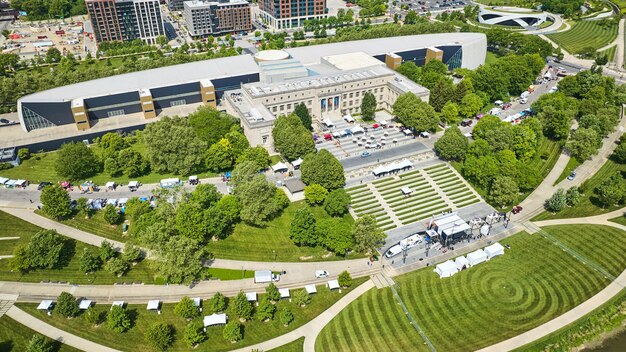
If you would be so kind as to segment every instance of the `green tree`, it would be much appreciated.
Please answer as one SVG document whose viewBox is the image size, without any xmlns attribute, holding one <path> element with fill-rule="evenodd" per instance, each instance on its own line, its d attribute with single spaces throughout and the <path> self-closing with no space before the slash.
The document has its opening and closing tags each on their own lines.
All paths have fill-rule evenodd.
<svg viewBox="0 0 626 352">
<path fill-rule="evenodd" d="M 92 273 L 99 270 L 102 266 L 102 262 L 99 256 L 92 250 L 85 248 L 83 253 L 80 258 L 79 263 L 79 270 L 84 273 Z"/>
<path fill-rule="evenodd" d="M 360 108 L 363 120 L 370 121 L 374 119 L 377 103 L 375 96 L 370 92 L 365 92 L 362 99 Z"/>
<path fill-rule="evenodd" d="M 114 257 L 109 260 L 105 265 L 105 270 L 119 277 L 124 275 L 130 268 L 130 264 L 126 261 L 123 259 L 118 257 Z"/>
<path fill-rule="evenodd" d="M 626 188 L 622 175 L 618 174 L 614 174 L 608 179 L 603 182 L 594 190 L 598 201 L 604 208 L 615 205 L 623 201 L 626 194 Z"/>
<path fill-rule="evenodd" d="M 399 96 L 393 106 L 393 112 L 404 125 L 416 131 L 434 131 L 439 121 L 432 106 L 422 100 L 413 93 L 406 93 Z"/>
<path fill-rule="evenodd" d="M 315 152 L 315 147 L 311 132 L 302 123 L 299 117 L 294 114 L 290 114 L 289 116 L 280 115 L 274 122 L 274 127 L 272 131 L 275 149 L 288 160 L 295 160 L 308 154 Z"/>
<path fill-rule="evenodd" d="M 269 300 L 273 302 L 278 301 L 280 298 L 280 293 L 278 289 L 272 281 L 266 288 L 266 295 Z"/>
<path fill-rule="evenodd" d="M 87 198 L 82 197 L 77 199 L 76 206 L 76 210 L 86 218 L 90 218 L 93 213 L 93 209 L 89 206 Z"/>
<path fill-rule="evenodd" d="M 324 208 L 327 213 L 331 216 L 336 217 L 342 216 L 348 212 L 348 208 L 350 204 L 351 200 L 350 196 L 343 188 L 339 188 L 332 191 L 326 196 L 324 203 Z"/>
<path fill-rule="evenodd" d="M 104 218 L 106 222 L 112 225 L 117 224 L 121 221 L 122 216 L 118 211 L 116 207 L 112 204 L 107 204 L 104 209 Z"/>
<path fill-rule="evenodd" d="M 119 176 L 120 172 L 120 167 L 116 159 L 112 158 L 106 158 L 104 162 L 104 172 L 108 174 L 113 177 L 115 177 Z"/>
<path fill-rule="evenodd" d="M 149 162 L 138 151 L 128 148 L 119 152 L 118 160 L 119 166 L 122 170 L 125 175 L 129 177 L 134 177 L 141 176 L 147 173 L 149 169 Z"/>
<path fill-rule="evenodd" d="M 233 308 L 236 315 L 241 319 L 245 321 L 251 319 L 253 312 L 253 305 L 247 299 L 246 294 L 241 290 L 234 299 L 234 306 Z"/>
<path fill-rule="evenodd" d="M 334 252 L 338 255 L 345 255 L 347 250 L 354 247 L 354 238 L 352 232 L 352 226 L 344 221 L 340 218 L 323 218 L 316 222 L 316 228 L 318 240 L 317 241 L 324 245 L 329 250 Z"/>
<path fill-rule="evenodd" d="M 343 167 L 333 154 L 323 148 L 317 153 L 312 153 L 305 156 L 301 165 L 301 178 L 304 183 L 308 185 L 314 184 L 318 184 L 328 190 L 332 190 L 343 187 L 345 183 L 345 177 Z"/>
<path fill-rule="evenodd" d="M 282 324 L 286 327 L 294 320 L 294 316 L 292 312 L 287 308 L 283 308 L 280 313 L 279 319 Z"/>
<path fill-rule="evenodd" d="M 266 179 L 264 175 L 256 175 L 249 181 L 238 185 L 235 189 L 235 194 L 238 198 L 242 206 L 240 214 L 240 219 L 251 225 L 258 226 L 263 226 L 270 218 L 279 214 L 285 205 L 277 195 L 278 190 L 284 197 L 284 192 L 278 189 Z"/>
<path fill-rule="evenodd" d="M 164 322 L 157 322 L 149 326 L 145 333 L 144 339 L 154 350 L 159 351 L 165 351 L 173 343 L 174 339 L 174 332 L 171 326 Z"/>
<path fill-rule="evenodd" d="M 445 130 L 444 135 L 440 139 L 436 141 L 434 146 L 437 153 L 442 159 L 459 161 L 464 159 L 468 149 L 469 145 L 468 139 L 463 134 L 457 126 L 453 126 Z"/>
<path fill-rule="evenodd" d="M 46 63 L 58 63 L 60 62 L 62 57 L 61 53 L 57 48 L 53 47 L 52 47 L 47 51 L 46 56 Z"/>
<path fill-rule="evenodd" d="M 238 322 L 232 321 L 226 324 L 223 331 L 223 335 L 224 339 L 233 343 L 237 342 L 243 338 L 241 330 L 241 326 Z"/>
<path fill-rule="evenodd" d="M 117 306 L 112 306 L 110 310 L 107 315 L 107 326 L 112 330 L 121 334 L 131 328 L 132 324 L 129 312 L 123 307 L 115 305 Z"/>
<path fill-rule="evenodd" d="M 403 24 L 416 24 L 418 20 L 418 17 L 415 11 L 411 10 L 410 9 L 406 15 L 403 22 L 405 23 Z"/>
<path fill-rule="evenodd" d="M 138 262 L 142 257 L 142 253 L 140 248 L 129 243 L 126 243 L 122 254 L 122 259 L 130 263 L 133 262 Z"/>
<path fill-rule="evenodd" d="M 31 267 L 36 268 L 47 269 L 58 268 L 67 261 L 70 254 L 69 245 L 68 241 L 54 230 L 43 230 L 32 236 L 26 248 Z"/>
<path fill-rule="evenodd" d="M 626 163 L 626 143 L 622 141 L 619 144 L 614 151 L 612 155 L 613 158 L 620 163 Z"/>
<path fill-rule="evenodd" d="M 198 204 L 201 208 L 205 209 L 210 207 L 217 203 L 221 199 L 222 195 L 213 184 L 199 184 L 194 190 L 191 194 L 189 200 L 190 202 Z"/>
<path fill-rule="evenodd" d="M 52 352 L 55 350 L 53 345 L 49 341 L 47 338 L 42 335 L 37 333 L 33 335 L 29 341 L 25 351 L 28 352 Z"/>
<path fill-rule="evenodd" d="M 300 119 L 304 127 L 308 129 L 308 130 L 312 130 L 312 117 L 311 117 L 308 109 L 304 103 L 299 103 L 295 108 L 294 112 Z"/>
<path fill-rule="evenodd" d="M 270 298 L 266 295 L 260 301 L 256 311 L 256 316 L 259 321 L 268 321 L 273 319 L 276 307 L 270 300 Z"/>
<path fill-rule="evenodd" d="M 338 282 L 341 287 L 347 288 L 353 285 L 353 280 L 351 277 L 350 273 L 347 271 L 343 271 L 338 277 Z"/>
<path fill-rule="evenodd" d="M 105 240 L 103 240 L 99 249 L 99 255 L 103 262 L 105 262 L 114 257 L 118 254 L 111 243 Z"/>
<path fill-rule="evenodd" d="M 572 156 L 582 162 L 588 159 L 593 155 L 597 154 L 598 150 L 602 143 L 601 138 L 595 130 L 581 127 L 572 133 L 571 138 L 567 141 L 566 147 Z"/>
<path fill-rule="evenodd" d="M 269 154 L 267 150 L 261 146 L 255 146 L 257 147 L 247 148 L 237 159 L 235 164 L 240 164 L 244 162 L 249 161 L 253 162 L 257 165 L 259 169 L 263 169 L 267 168 L 270 164 L 270 159 Z"/>
<path fill-rule="evenodd" d="M 441 120 L 447 124 L 451 126 L 457 125 L 461 120 L 459 114 L 459 107 L 455 102 L 447 101 L 441 110 Z"/>
<path fill-rule="evenodd" d="M 180 235 L 194 240 L 199 243 L 203 243 L 206 239 L 208 228 L 208 220 L 203 211 L 201 206 L 197 203 L 184 203 L 179 206 L 176 216 L 176 227 Z"/>
<path fill-rule="evenodd" d="M 198 317 L 200 313 L 199 307 L 196 306 L 194 301 L 185 295 L 174 307 L 174 313 L 179 316 L 185 319 L 189 320 Z"/>
<path fill-rule="evenodd" d="M 120 151 L 128 147 L 128 144 L 121 134 L 115 132 L 107 133 L 101 137 L 99 145 L 102 151 L 102 160 L 113 159 L 117 160 Z"/>
<path fill-rule="evenodd" d="M 77 316 L 80 311 L 78 303 L 76 299 L 73 295 L 69 293 L 64 291 L 58 296 L 56 304 L 54 310 L 60 314 L 65 317 L 73 317 Z"/>
<path fill-rule="evenodd" d="M 27 272 L 32 266 L 27 247 L 29 246 L 26 244 L 22 244 L 16 246 L 13 251 L 13 257 L 9 259 L 9 268 L 13 271 L 18 271 L 22 273 Z"/>
<path fill-rule="evenodd" d="M 305 306 L 309 303 L 311 299 L 309 293 L 304 289 L 297 289 L 299 290 L 294 290 L 293 295 L 293 301 L 296 306 L 304 307 Z"/>
<path fill-rule="evenodd" d="M 546 202 L 545 206 L 547 210 L 555 213 L 561 211 L 567 204 L 567 198 L 566 193 L 563 189 L 559 188 Z"/>
<path fill-rule="evenodd" d="M 387 236 L 378 226 L 374 217 L 370 215 L 365 215 L 355 221 L 352 234 L 355 242 L 354 249 L 359 252 L 364 252 L 369 253 L 375 251 L 377 247 L 381 246 Z"/>
<path fill-rule="evenodd" d="M 318 205 L 323 203 L 325 199 L 329 192 L 322 186 L 318 184 L 310 184 L 305 187 L 304 192 L 305 199 L 308 204 L 313 206 Z"/>
<path fill-rule="evenodd" d="M 517 184 L 513 178 L 506 176 L 501 176 L 495 178 L 491 186 L 489 193 L 489 200 L 494 204 L 502 208 L 506 206 L 514 204 L 517 200 L 519 195 L 519 188 Z"/>
<path fill-rule="evenodd" d="M 216 292 L 214 296 L 208 300 L 207 305 L 207 307 L 210 313 L 220 313 L 225 311 L 227 305 L 226 300 L 226 298 L 220 292 Z"/>
<path fill-rule="evenodd" d="M 56 219 L 62 219 L 70 215 L 71 213 L 70 203 L 71 199 L 67 191 L 58 185 L 50 185 L 43 188 L 40 195 L 40 200 L 43 206 L 42 210 L 47 215 Z"/>
<path fill-rule="evenodd" d="M 292 220 L 290 227 L 290 237 L 293 242 L 301 246 L 306 245 L 313 246 L 317 244 L 316 231 L 315 227 L 316 221 L 311 211 L 307 208 L 301 208 L 296 211 Z"/>
<path fill-rule="evenodd" d="M 205 332 L 204 333 L 204 328 L 203 324 L 201 320 L 193 320 L 186 326 L 184 332 L 183 336 L 183 340 L 187 345 L 188 347 L 193 348 L 199 344 L 207 340 L 207 336 Z"/>
<path fill-rule="evenodd" d="M 205 216 L 208 221 L 208 229 L 207 227 L 208 236 L 212 238 L 224 238 L 231 232 L 233 225 L 239 221 L 239 217 L 242 207 L 238 199 L 235 196 L 227 195 L 218 201 L 216 205 L 206 211 Z"/>
<path fill-rule="evenodd" d="M 210 257 L 205 248 L 201 246 L 195 241 L 186 237 L 178 236 L 173 236 L 168 239 L 164 246 L 155 247 L 156 256 L 152 263 L 157 272 L 169 282 L 189 284 L 193 281 L 199 278 L 203 270 L 203 262 Z"/>
<path fill-rule="evenodd" d="M 102 323 L 102 322 L 104 318 L 104 312 L 98 310 L 92 307 L 89 307 L 82 315 L 82 316 L 90 326 L 97 326 Z"/>
<path fill-rule="evenodd" d="M 197 137 L 204 141 L 209 145 L 212 145 L 224 137 L 236 123 L 237 119 L 234 117 L 225 113 L 220 112 L 214 108 L 204 106 L 188 116 L 189 123 L 194 130 Z"/>
<path fill-rule="evenodd" d="M 580 201 L 580 195 L 578 187 L 573 187 L 569 188 L 566 192 L 566 204 L 571 207 L 576 206 Z"/>
<path fill-rule="evenodd" d="M 205 161 L 206 165 L 209 170 L 217 172 L 223 170 L 228 169 L 232 167 L 233 161 L 233 156 L 231 152 L 231 146 L 229 140 L 224 138 L 212 145 L 211 145 L 207 152 Z"/>
<path fill-rule="evenodd" d="M 447 78 L 440 78 L 436 83 L 432 89 L 429 99 L 429 103 L 437 112 L 441 112 L 444 106 L 449 103 L 454 94 L 455 88 L 451 80 Z"/>
<path fill-rule="evenodd" d="M 471 93 L 467 93 L 463 98 L 460 104 L 460 114 L 466 118 L 474 118 L 478 112 L 479 112 L 483 106 L 483 102 L 481 98 L 477 94 Z"/>
<path fill-rule="evenodd" d="M 85 143 L 79 142 L 70 142 L 62 145 L 57 154 L 57 158 L 54 165 L 56 171 L 58 175 L 69 180 L 78 180 L 85 179 L 97 173 L 100 169 L 100 165 L 98 159 L 95 154 Z"/>
</svg>

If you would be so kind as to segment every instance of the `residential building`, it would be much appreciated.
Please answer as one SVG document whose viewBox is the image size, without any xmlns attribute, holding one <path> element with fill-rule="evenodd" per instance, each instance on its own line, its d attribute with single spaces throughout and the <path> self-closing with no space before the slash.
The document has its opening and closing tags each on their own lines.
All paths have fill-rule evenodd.
<svg viewBox="0 0 626 352">
<path fill-rule="evenodd" d="M 184 6 L 183 4 L 185 0 L 166 0 L 166 3 L 169 9 L 172 10 L 182 11 Z"/>
<path fill-rule="evenodd" d="M 183 14 L 189 34 L 193 37 L 216 35 L 227 33 L 250 32 L 252 29 L 250 5 L 247 0 L 235 0 L 201 1 L 195 0 L 193 1 L 185 1 Z"/>
<path fill-rule="evenodd" d="M 158 0 L 86 0 L 87 9 L 91 20 L 95 39 L 97 43 L 108 41 L 128 41 L 139 39 L 151 44 L 156 43 L 156 36 L 165 35 L 164 26 Z"/>
<path fill-rule="evenodd" d="M 328 16 L 328 10 L 326 6 L 326 0 L 258 0 L 259 12 L 260 20 L 274 30 L 280 30 L 303 27 L 305 20 L 309 20 L 325 18 Z"/>
</svg>

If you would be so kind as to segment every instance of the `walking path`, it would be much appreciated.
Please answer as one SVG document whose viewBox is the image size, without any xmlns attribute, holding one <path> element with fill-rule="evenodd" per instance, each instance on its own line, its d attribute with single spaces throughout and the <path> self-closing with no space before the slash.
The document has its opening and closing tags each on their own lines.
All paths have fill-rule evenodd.
<svg viewBox="0 0 626 352">
<path fill-rule="evenodd" d="M 84 351 L 95 352 L 119 352 L 117 350 L 104 346 L 74 335 L 59 329 L 36 318 L 28 314 L 15 306 L 13 306 L 7 311 L 6 315 L 18 322 L 52 339 L 76 348 Z"/>
</svg>

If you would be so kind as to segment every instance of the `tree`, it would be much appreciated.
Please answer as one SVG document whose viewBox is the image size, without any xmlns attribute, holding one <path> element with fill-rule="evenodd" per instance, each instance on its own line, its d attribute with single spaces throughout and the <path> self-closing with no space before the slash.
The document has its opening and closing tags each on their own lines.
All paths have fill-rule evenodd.
<svg viewBox="0 0 626 352">
<path fill-rule="evenodd" d="M 105 270 L 119 277 L 124 275 L 130 268 L 130 264 L 122 258 L 116 257 L 115 258 L 111 258 L 105 265 Z"/>
<path fill-rule="evenodd" d="M 279 318 L 281 323 L 286 327 L 294 320 L 294 316 L 292 312 L 287 308 L 283 308 L 280 313 L 280 314 Z"/>
<path fill-rule="evenodd" d="M 313 246 L 317 244 L 315 225 L 316 223 L 315 219 L 309 208 L 301 208 L 296 211 L 292 220 L 290 227 L 290 237 L 293 242 L 301 246 L 306 245 Z"/>
<path fill-rule="evenodd" d="M 257 165 L 258 169 L 265 169 L 270 165 L 271 161 L 267 150 L 261 146 L 255 146 L 257 147 L 247 148 L 237 159 L 235 164 L 240 164 L 244 162 L 249 161 L 253 162 Z"/>
<path fill-rule="evenodd" d="M 345 255 L 347 250 L 354 247 L 354 238 L 352 232 L 352 226 L 339 218 L 325 218 L 318 220 L 316 224 L 317 238 L 318 236 L 317 242 L 322 244 L 329 250 L 334 252 L 338 255 Z"/>
<path fill-rule="evenodd" d="M 112 225 L 116 224 L 120 222 L 122 216 L 121 215 L 113 204 L 107 204 L 104 209 L 104 217 L 105 221 L 111 225 Z"/>
<path fill-rule="evenodd" d="M 146 144 L 148 156 L 152 169 L 159 173 L 172 173 L 186 175 L 190 174 L 202 164 L 204 152 L 206 149 L 206 143 L 197 137 L 187 118 L 176 117 L 174 118 L 165 117 L 157 122 L 148 124 L 145 129 L 142 135 Z"/>
<path fill-rule="evenodd" d="M 604 208 L 615 205 L 623 201 L 626 194 L 626 188 L 624 184 L 622 175 L 618 174 L 614 174 L 603 182 L 595 189 L 595 193 L 598 201 Z"/>
<path fill-rule="evenodd" d="M 418 20 L 418 17 L 415 11 L 411 10 L 410 9 L 406 15 L 403 22 L 405 23 L 403 24 L 416 24 Z"/>
<path fill-rule="evenodd" d="M 122 259 L 130 263 L 131 262 L 135 262 L 139 261 L 142 257 L 142 253 L 140 248 L 129 243 L 126 243 L 122 254 Z"/>
<path fill-rule="evenodd" d="M 52 47 L 47 51 L 46 56 L 46 63 L 56 63 L 60 62 L 62 57 L 61 53 L 57 48 L 53 47 Z"/>
<path fill-rule="evenodd" d="M 217 189 L 214 184 L 199 184 L 191 194 L 189 198 L 189 202 L 195 203 L 199 205 L 203 210 L 212 206 L 220 200 L 222 196 Z"/>
<path fill-rule="evenodd" d="M 324 208 L 327 213 L 331 216 L 336 217 L 342 216 L 348 212 L 348 208 L 350 204 L 351 200 L 350 196 L 343 188 L 339 188 L 332 191 L 326 196 L 324 203 Z"/>
<path fill-rule="evenodd" d="M 227 169 L 232 167 L 233 160 L 233 156 L 231 153 L 231 149 L 230 142 L 225 138 L 212 145 L 211 145 L 206 154 L 205 164 L 209 170 L 216 172 Z"/>
<path fill-rule="evenodd" d="M 460 105 L 460 114 L 466 118 L 474 118 L 479 111 L 480 111 L 483 106 L 483 102 L 481 98 L 476 94 L 472 93 L 468 93 L 462 98 Z"/>
<path fill-rule="evenodd" d="M 191 203 L 184 203 L 179 206 L 176 216 L 176 227 L 180 235 L 192 239 L 202 244 L 205 241 L 208 229 L 208 220 L 199 204 L 189 202 Z"/>
<path fill-rule="evenodd" d="M 563 189 L 559 188 L 546 202 L 545 206 L 548 211 L 554 212 L 558 212 L 562 210 L 566 205 L 567 203 L 567 199 L 565 191 Z"/>
<path fill-rule="evenodd" d="M 303 124 L 299 117 L 294 114 L 290 114 L 289 116 L 280 115 L 274 122 L 274 127 L 272 131 L 275 149 L 288 160 L 295 160 L 308 154 L 315 152 L 315 145 L 311 133 Z"/>
<path fill-rule="evenodd" d="M 13 271 L 18 271 L 22 273 L 27 272 L 32 266 L 32 265 L 28 251 L 28 244 L 21 244 L 17 245 L 13 251 L 13 257 L 9 259 L 9 268 Z"/>
<path fill-rule="evenodd" d="M 294 290 L 293 295 L 293 301 L 295 305 L 302 307 L 306 306 L 310 301 L 311 299 L 309 293 L 304 289 L 297 289 L 299 290 Z"/>
<path fill-rule="evenodd" d="M 461 120 L 459 116 L 459 107 L 455 102 L 447 101 L 441 110 L 441 120 L 448 125 L 453 126 L 458 124 Z"/>
<path fill-rule="evenodd" d="M 621 141 L 614 151 L 612 156 L 620 163 L 626 163 L 626 142 Z"/>
<path fill-rule="evenodd" d="M 436 141 L 434 146 L 437 153 L 442 159 L 459 161 L 464 159 L 468 149 L 469 145 L 468 139 L 463 134 L 457 126 L 453 126 L 445 130 L 444 135 L 440 139 Z"/>
<path fill-rule="evenodd" d="M 375 217 L 369 215 L 365 215 L 355 221 L 352 234 L 355 241 L 355 245 L 354 248 L 356 251 L 370 253 L 383 244 L 387 235 L 377 226 Z"/>
<path fill-rule="evenodd" d="M 377 103 L 376 99 L 373 93 L 369 92 L 365 92 L 362 99 L 360 108 L 363 120 L 369 121 L 374 120 Z"/>
<path fill-rule="evenodd" d="M 259 175 L 259 171 L 262 169 L 255 162 L 249 161 L 245 161 L 236 165 L 232 172 L 230 181 L 232 185 L 235 190 L 240 186 L 253 180 L 255 176 Z"/>
<path fill-rule="evenodd" d="M 92 250 L 85 248 L 84 247 L 84 251 L 80 258 L 79 265 L 79 270 L 84 273 L 92 273 L 98 270 L 102 267 L 102 261 L 98 255 Z"/>
<path fill-rule="evenodd" d="M 114 257 L 117 255 L 117 251 L 116 251 L 111 243 L 105 240 L 103 240 L 99 249 L 99 255 L 102 261 L 105 262 Z"/>
<path fill-rule="evenodd" d="M 204 331 L 204 327 L 201 320 L 194 320 L 188 324 L 185 328 L 183 336 L 183 340 L 187 345 L 188 347 L 193 348 L 207 339 L 207 335 Z"/>
<path fill-rule="evenodd" d="M 203 270 L 203 264 L 204 260 L 210 258 L 204 246 L 201 246 L 195 241 L 186 237 L 178 236 L 172 236 L 166 241 L 164 246 L 155 247 L 156 257 L 152 262 L 157 272 L 169 282 L 189 284 L 200 277 L 200 275 Z"/>
<path fill-rule="evenodd" d="M 257 306 L 256 316 L 259 321 L 268 321 L 273 319 L 276 307 L 270 300 L 267 294 L 260 300 L 258 308 Z"/>
<path fill-rule="evenodd" d="M 76 299 L 73 295 L 69 293 L 64 291 L 58 296 L 56 304 L 54 310 L 60 314 L 65 317 L 75 317 L 80 311 L 78 303 Z"/>
<path fill-rule="evenodd" d="M 156 322 L 149 327 L 146 331 L 144 336 L 145 340 L 154 350 L 159 351 L 165 351 L 173 343 L 174 339 L 174 332 L 171 326 L 163 322 Z"/>
<path fill-rule="evenodd" d="M 76 203 L 76 207 L 75 209 L 79 212 L 77 213 L 84 215 L 86 219 L 87 218 L 91 217 L 93 210 L 89 204 L 87 198 L 81 197 L 82 198 L 78 198 Z"/>
<path fill-rule="evenodd" d="M 47 338 L 42 335 L 37 333 L 33 335 L 29 341 L 25 351 L 28 352 L 52 352 L 55 350 L 53 345 L 49 341 Z"/>
<path fill-rule="evenodd" d="M 566 192 L 566 204 L 571 207 L 576 206 L 580 201 L 580 196 L 578 188 L 579 187 L 573 187 L 569 188 Z"/>
<path fill-rule="evenodd" d="M 240 219 L 249 224 L 256 226 L 262 226 L 272 217 L 278 214 L 285 206 L 277 192 L 277 191 L 284 196 L 284 192 L 278 189 L 263 176 L 258 174 L 251 179 L 253 180 L 238 185 L 235 189 L 235 194 L 238 198 L 242 206 L 240 214 Z"/>
<path fill-rule="evenodd" d="M 98 310 L 92 307 L 89 307 L 82 315 L 82 317 L 86 320 L 88 324 L 92 326 L 96 326 L 103 322 L 104 312 Z"/>
<path fill-rule="evenodd" d="M 572 156 L 576 158 L 580 161 L 586 160 L 597 153 L 602 143 L 601 138 L 595 130 L 581 127 L 572 133 L 571 138 L 567 141 L 566 147 Z"/>
<path fill-rule="evenodd" d="M 311 117 L 308 109 L 304 103 L 299 103 L 295 108 L 294 113 L 299 117 L 301 121 L 303 126 L 309 130 L 312 130 L 312 117 Z"/>
<path fill-rule="evenodd" d="M 234 311 L 237 316 L 243 321 L 247 320 L 251 318 L 253 313 L 253 305 L 247 299 L 246 294 L 241 290 L 234 299 Z"/>
<path fill-rule="evenodd" d="M 71 214 L 70 203 L 71 199 L 67 191 L 58 185 L 50 185 L 43 188 L 41 192 L 40 199 L 43 206 L 42 210 L 47 215 L 56 219 L 62 219 Z"/>
<path fill-rule="evenodd" d="M 338 277 L 338 282 L 341 287 L 347 288 L 353 285 L 353 280 L 351 277 L 350 273 L 347 271 L 343 271 Z"/>
<path fill-rule="evenodd" d="M 199 307 L 195 305 L 195 302 L 185 295 L 174 307 L 174 313 L 179 316 L 183 318 L 189 320 L 198 317 L 200 314 Z"/>
<path fill-rule="evenodd" d="M 453 84 L 451 80 L 447 78 L 441 77 L 435 84 L 431 91 L 429 99 L 429 103 L 437 112 L 441 112 L 444 106 L 449 103 L 454 93 L 455 89 Z"/>
<path fill-rule="evenodd" d="M 305 199 L 308 204 L 312 206 L 318 205 L 323 203 L 328 193 L 328 191 L 322 186 L 318 184 L 311 184 L 305 187 L 304 192 Z"/>
<path fill-rule="evenodd" d="M 210 299 L 208 300 L 207 304 L 207 308 L 210 313 L 220 313 L 225 311 L 227 305 L 226 302 L 226 298 L 220 292 L 216 292 L 214 296 Z"/>
<path fill-rule="evenodd" d="M 149 162 L 144 158 L 142 154 L 137 151 L 130 148 L 128 148 L 119 152 L 118 160 L 119 166 L 125 175 L 129 177 L 135 177 L 140 176 L 146 174 L 149 168 Z"/>
<path fill-rule="evenodd" d="M 46 269 L 59 268 L 68 258 L 66 257 L 70 256 L 68 242 L 64 237 L 60 235 L 54 230 L 42 230 L 34 235 L 30 240 L 26 248 L 31 267 L 34 268 Z"/>
<path fill-rule="evenodd" d="M 439 121 L 432 106 L 422 100 L 414 94 L 409 92 L 399 96 L 393 106 L 393 112 L 404 125 L 416 131 L 434 131 Z"/>
<path fill-rule="evenodd" d="M 224 137 L 236 123 L 237 119 L 230 115 L 221 112 L 212 107 L 203 106 L 193 113 L 188 116 L 189 124 L 194 130 L 197 137 L 204 141 L 209 145 L 212 145 Z"/>
<path fill-rule="evenodd" d="M 225 325 L 223 332 L 223 336 L 225 340 L 232 342 L 230 343 L 235 343 L 242 339 L 243 338 L 241 330 L 241 324 L 235 321 L 231 321 Z"/>
<path fill-rule="evenodd" d="M 514 204 L 517 200 L 519 195 L 519 188 L 517 184 L 513 178 L 506 176 L 501 176 L 495 178 L 491 186 L 489 194 L 489 198 L 492 203 L 502 208 L 508 205 Z"/>
<path fill-rule="evenodd" d="M 97 173 L 100 169 L 100 165 L 98 159 L 94 153 L 85 143 L 79 142 L 70 142 L 62 145 L 57 154 L 57 159 L 55 162 L 55 170 L 58 175 L 69 180 L 78 180 L 85 179 Z"/>
<path fill-rule="evenodd" d="M 107 315 L 107 326 L 112 330 L 119 333 L 122 333 L 128 330 L 132 326 L 130 315 L 128 311 L 124 307 L 115 305 L 111 307 L 111 308 Z"/>
<path fill-rule="evenodd" d="M 278 289 L 272 281 L 266 288 L 266 296 L 273 302 L 278 301 L 280 298 L 280 293 Z"/>
<path fill-rule="evenodd" d="M 334 155 L 325 149 L 323 149 L 318 152 L 309 154 L 305 156 L 301 165 L 301 178 L 304 183 L 308 185 L 314 184 L 318 184 L 328 190 L 333 190 L 342 187 L 345 183 L 345 178 L 343 166 L 341 164 Z"/>
<path fill-rule="evenodd" d="M 115 132 L 107 133 L 101 137 L 99 145 L 102 150 L 102 160 L 112 159 L 117 160 L 120 151 L 128 147 L 128 145 L 126 141 L 121 134 Z"/>
</svg>

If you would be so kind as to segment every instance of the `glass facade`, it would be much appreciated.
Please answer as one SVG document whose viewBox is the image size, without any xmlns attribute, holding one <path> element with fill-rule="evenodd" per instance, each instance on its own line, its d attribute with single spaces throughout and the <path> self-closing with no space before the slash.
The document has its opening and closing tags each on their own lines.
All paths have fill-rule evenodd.
<svg viewBox="0 0 626 352">
<path fill-rule="evenodd" d="M 40 115 L 31 110 L 26 107 L 22 106 L 22 111 L 25 124 L 27 131 L 31 131 L 36 129 L 52 127 L 56 125 L 54 124 Z"/>
</svg>

